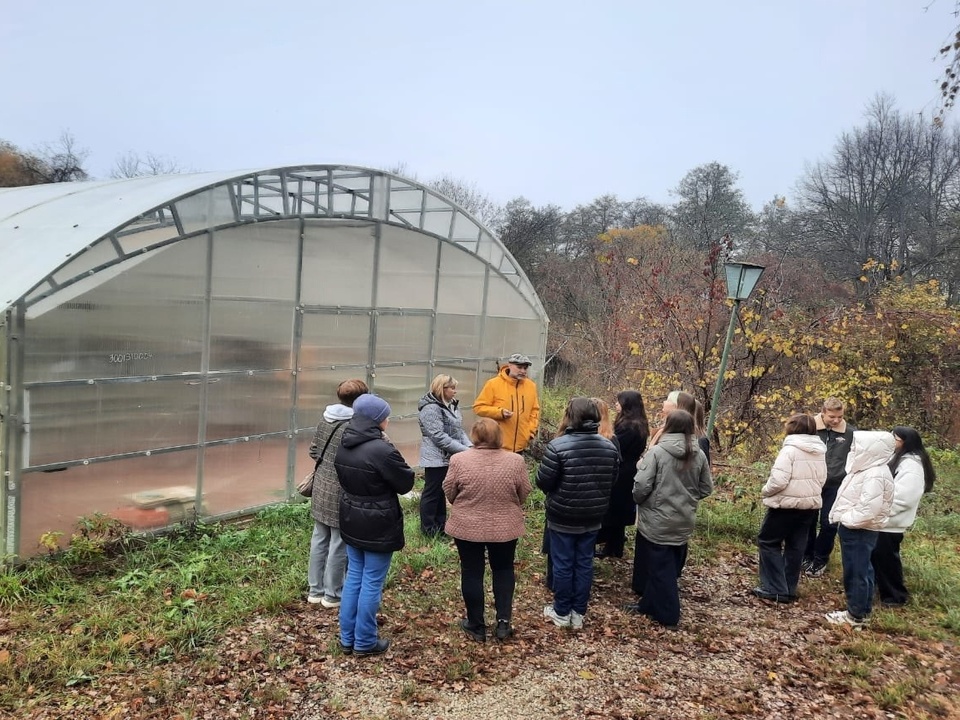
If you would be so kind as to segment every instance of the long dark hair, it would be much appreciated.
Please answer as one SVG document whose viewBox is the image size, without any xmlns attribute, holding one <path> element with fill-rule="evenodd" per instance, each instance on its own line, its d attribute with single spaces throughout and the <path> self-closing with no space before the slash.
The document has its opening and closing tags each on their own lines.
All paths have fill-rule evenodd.
<svg viewBox="0 0 960 720">
<path fill-rule="evenodd" d="M 684 471 L 689 468 L 693 457 L 699 448 L 695 443 L 695 423 L 693 415 L 684 410 L 674 410 L 667 415 L 663 428 L 663 435 L 675 433 L 685 435 L 685 452 L 681 459 L 682 463 L 681 467 Z"/>
<path fill-rule="evenodd" d="M 910 427 L 898 426 L 892 429 L 891 433 L 902 441 L 901 448 L 895 452 L 888 465 L 891 472 L 895 472 L 903 456 L 907 454 L 914 454 L 919 456 L 924 474 L 924 492 L 926 493 L 932 490 L 936 477 L 932 462 L 923 444 L 922 438 L 916 430 Z"/>
<path fill-rule="evenodd" d="M 620 406 L 620 411 L 617 415 L 614 424 L 614 429 L 622 427 L 633 429 L 645 442 L 649 435 L 649 424 L 642 396 L 636 390 L 624 390 L 619 393 L 616 399 Z"/>
<path fill-rule="evenodd" d="M 680 391 L 677 396 L 677 409 L 685 410 L 693 416 L 694 420 L 694 435 L 699 438 L 706 436 L 704 417 L 705 417 L 703 404 L 690 393 L 684 391 Z"/>
<path fill-rule="evenodd" d="M 592 399 L 584 397 L 574 397 L 569 401 L 558 429 L 557 437 L 561 436 L 569 430 L 578 430 L 588 423 L 600 424 L 600 412 Z"/>
</svg>

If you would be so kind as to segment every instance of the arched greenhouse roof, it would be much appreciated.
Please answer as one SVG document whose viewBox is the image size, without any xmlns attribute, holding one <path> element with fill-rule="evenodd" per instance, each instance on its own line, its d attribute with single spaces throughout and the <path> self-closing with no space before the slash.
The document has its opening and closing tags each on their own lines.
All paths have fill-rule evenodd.
<svg viewBox="0 0 960 720">
<path fill-rule="evenodd" d="M 0 189 L 0 255 L 3 259 L 3 271 L 0 275 L 0 304 L 5 309 L 23 300 L 28 307 L 93 275 L 179 240 L 215 228 L 277 219 L 305 217 L 385 222 L 440 237 L 477 255 L 512 284 L 545 321 L 547 316 L 529 280 L 504 245 L 465 210 L 424 185 L 389 173 L 363 167 L 336 165 L 309 165 L 227 172 L 193 173 Z"/>
</svg>

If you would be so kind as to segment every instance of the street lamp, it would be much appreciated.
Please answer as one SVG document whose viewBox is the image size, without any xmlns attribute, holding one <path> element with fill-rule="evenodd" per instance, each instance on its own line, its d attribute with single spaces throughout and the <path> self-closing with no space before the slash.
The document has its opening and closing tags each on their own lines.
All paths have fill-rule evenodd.
<svg viewBox="0 0 960 720">
<path fill-rule="evenodd" d="M 751 295 L 764 269 L 764 266 L 744 263 L 725 263 L 724 267 L 726 276 L 727 298 L 734 301 L 727 333 L 722 353 L 707 425 L 707 438 L 712 438 L 715 421 L 725 372 L 736 321 L 738 317 L 740 303 Z"/>
</svg>

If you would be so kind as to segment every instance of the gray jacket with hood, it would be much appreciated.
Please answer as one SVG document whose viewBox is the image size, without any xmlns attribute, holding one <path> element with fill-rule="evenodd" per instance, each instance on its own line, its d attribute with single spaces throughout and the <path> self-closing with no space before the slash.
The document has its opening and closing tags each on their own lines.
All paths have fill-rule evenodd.
<svg viewBox="0 0 960 720">
<path fill-rule="evenodd" d="M 472 444 L 462 427 L 462 416 L 456 398 L 447 406 L 429 392 L 420 399 L 418 405 L 420 426 L 422 437 L 419 462 L 421 467 L 442 467 L 448 465 L 451 455 L 468 449 Z"/>
<path fill-rule="evenodd" d="M 633 496 L 638 506 L 637 529 L 649 542 L 661 545 L 678 546 L 687 543 L 694 530 L 696 512 L 699 501 L 713 493 L 713 486 L 708 461 L 694 439 L 692 447 L 693 453 L 686 468 L 682 459 L 686 451 L 686 436 L 680 432 L 661 435 L 657 444 L 651 448 L 641 460 L 635 478 Z"/>
</svg>

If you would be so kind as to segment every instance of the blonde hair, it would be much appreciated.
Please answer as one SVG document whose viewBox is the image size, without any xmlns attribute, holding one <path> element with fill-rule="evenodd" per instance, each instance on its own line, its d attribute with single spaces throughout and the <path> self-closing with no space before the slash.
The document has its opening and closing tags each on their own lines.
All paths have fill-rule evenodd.
<svg viewBox="0 0 960 720">
<path fill-rule="evenodd" d="M 595 397 L 590 399 L 596 406 L 600 416 L 598 434 L 610 440 L 614 435 L 614 429 L 613 424 L 610 418 L 610 411 L 608 403 L 600 398 Z"/>
<path fill-rule="evenodd" d="M 835 397 L 829 397 L 824 400 L 823 405 L 823 410 L 838 410 L 843 411 L 845 408 L 844 402 Z"/>
<path fill-rule="evenodd" d="M 443 389 L 447 386 L 457 387 L 458 381 L 450 375 L 444 374 L 438 374 L 432 381 L 430 387 L 430 391 L 437 399 L 442 400 L 443 398 Z"/>
</svg>

